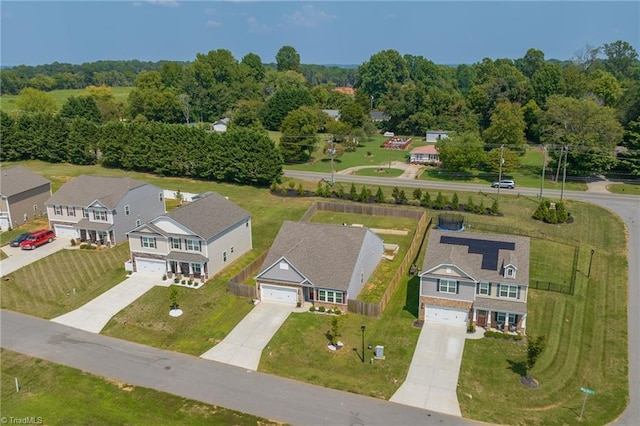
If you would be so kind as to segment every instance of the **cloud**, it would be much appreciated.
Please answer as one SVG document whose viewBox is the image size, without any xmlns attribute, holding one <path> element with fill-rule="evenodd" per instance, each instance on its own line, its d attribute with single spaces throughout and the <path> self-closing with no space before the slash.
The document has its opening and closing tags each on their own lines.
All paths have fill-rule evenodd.
<svg viewBox="0 0 640 426">
<path fill-rule="evenodd" d="M 258 33 L 262 32 L 266 32 L 269 30 L 268 26 L 259 22 L 258 21 L 255 17 L 249 17 L 248 19 L 247 17 L 247 22 L 249 29 L 250 32 Z"/>
<path fill-rule="evenodd" d="M 212 28 L 220 27 L 224 25 L 221 22 L 213 20 L 209 20 L 206 22 L 206 26 Z"/>
<path fill-rule="evenodd" d="M 178 1 L 176 0 L 145 0 L 141 1 L 136 1 L 131 4 L 136 7 L 140 7 L 146 4 L 153 6 L 166 7 L 173 8 L 178 7 L 180 6 Z"/>
<path fill-rule="evenodd" d="M 316 8 L 312 5 L 306 5 L 286 17 L 286 19 L 291 25 L 302 27 L 316 27 L 325 22 L 327 22 L 335 18 L 335 16 Z"/>
</svg>

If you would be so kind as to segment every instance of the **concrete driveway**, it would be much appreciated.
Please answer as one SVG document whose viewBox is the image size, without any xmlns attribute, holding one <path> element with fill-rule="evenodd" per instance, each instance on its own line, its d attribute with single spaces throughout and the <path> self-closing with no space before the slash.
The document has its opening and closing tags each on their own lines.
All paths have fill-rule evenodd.
<svg viewBox="0 0 640 426">
<path fill-rule="evenodd" d="M 86 331 L 95 333 L 99 333 L 113 316 L 133 302 L 157 284 L 167 286 L 171 284 L 164 285 L 156 274 L 149 274 L 133 273 L 125 280 L 89 302 L 77 309 L 60 316 L 52 319 L 51 321 Z"/>
<path fill-rule="evenodd" d="M 23 250 L 18 247 L 11 247 L 8 245 L 3 246 L 2 250 L 8 257 L 0 262 L 0 275 L 3 276 L 10 274 L 19 269 L 41 259 L 62 249 L 65 247 L 70 246 L 70 240 L 65 238 L 57 238 L 51 243 L 47 243 L 33 250 Z"/>
<path fill-rule="evenodd" d="M 461 417 L 456 391 L 463 352 L 466 333 L 466 326 L 462 324 L 451 324 L 439 322 L 425 321 L 413 357 L 406 380 L 389 401 Z"/>
<path fill-rule="evenodd" d="M 256 371 L 259 364 L 262 351 L 283 323 L 294 310 L 295 306 L 284 304 L 264 302 L 258 304 L 221 342 L 208 351 L 201 355 L 201 358 L 212 360 Z"/>
</svg>

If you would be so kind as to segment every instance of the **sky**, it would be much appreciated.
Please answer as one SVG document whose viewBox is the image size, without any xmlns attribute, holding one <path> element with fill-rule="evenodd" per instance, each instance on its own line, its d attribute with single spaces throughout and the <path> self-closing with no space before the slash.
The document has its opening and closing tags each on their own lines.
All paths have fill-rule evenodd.
<svg viewBox="0 0 640 426">
<path fill-rule="evenodd" d="M 0 5 L 0 66 L 48 64 L 54 62 L 79 64 L 101 60 L 193 61 L 197 54 L 226 48 L 239 60 L 248 53 L 258 54 L 264 63 L 273 63 L 278 50 L 285 45 L 293 46 L 300 55 L 302 64 L 325 64 L 360 65 L 377 52 L 393 48 L 402 54 L 420 55 L 438 64 L 472 64 L 487 58 L 522 58 L 530 47 L 543 51 L 546 59 L 569 60 L 587 46 L 596 47 L 619 40 L 627 41 L 640 53 L 640 2 L 636 1 L 454 1 L 244 1 L 113 0 L 109 1 L 19 1 L 1 0 Z"/>
</svg>

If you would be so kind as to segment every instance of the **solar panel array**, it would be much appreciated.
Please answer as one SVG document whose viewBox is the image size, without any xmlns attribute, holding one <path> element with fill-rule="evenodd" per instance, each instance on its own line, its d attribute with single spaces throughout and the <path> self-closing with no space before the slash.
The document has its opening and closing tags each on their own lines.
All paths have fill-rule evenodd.
<svg viewBox="0 0 640 426">
<path fill-rule="evenodd" d="M 511 242 L 485 240 L 479 239 L 445 236 L 441 236 L 440 243 L 443 244 L 459 245 L 468 246 L 468 253 L 477 254 L 482 255 L 481 269 L 490 270 L 496 271 L 498 268 L 498 262 L 499 250 L 515 250 L 515 243 Z"/>
</svg>

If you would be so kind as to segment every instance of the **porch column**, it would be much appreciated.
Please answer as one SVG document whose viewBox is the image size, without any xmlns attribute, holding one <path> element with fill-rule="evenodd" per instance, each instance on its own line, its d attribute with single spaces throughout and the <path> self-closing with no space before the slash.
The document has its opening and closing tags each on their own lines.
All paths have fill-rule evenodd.
<svg viewBox="0 0 640 426">
<path fill-rule="evenodd" d="M 193 264 L 190 262 L 188 263 L 189 267 L 189 275 L 192 276 L 193 274 Z"/>
<path fill-rule="evenodd" d="M 487 319 L 486 326 L 487 330 L 491 328 L 491 324 L 492 324 L 491 320 L 492 318 L 492 314 L 493 314 L 491 310 L 487 310 L 488 314 L 487 315 Z"/>
<path fill-rule="evenodd" d="M 477 324 L 477 311 L 475 307 L 473 308 L 472 319 L 472 324 L 475 325 Z"/>
</svg>

